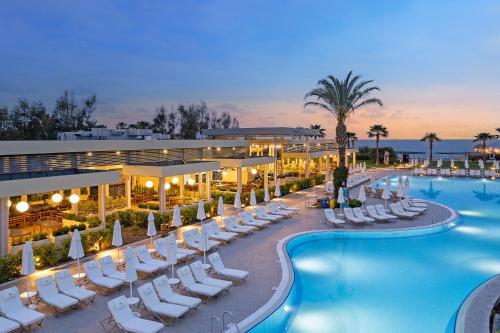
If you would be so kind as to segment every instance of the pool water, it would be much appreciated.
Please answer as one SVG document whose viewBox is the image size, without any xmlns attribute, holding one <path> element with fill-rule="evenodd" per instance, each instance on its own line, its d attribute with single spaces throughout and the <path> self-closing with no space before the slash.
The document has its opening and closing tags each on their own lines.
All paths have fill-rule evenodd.
<svg viewBox="0 0 500 333">
<path fill-rule="evenodd" d="M 254 333 L 269 332 L 320 332 L 343 333 L 366 332 L 375 333 L 402 332 L 415 333 L 450 333 L 454 331 L 456 314 L 462 302 L 477 286 L 500 272 L 500 181 L 419 177 L 410 177 L 410 192 L 412 196 L 428 199 L 456 209 L 460 213 L 454 228 L 434 228 L 434 234 L 418 235 L 413 232 L 402 232 L 397 236 L 390 232 L 370 232 L 319 233 L 297 237 L 288 243 L 287 250 L 295 271 L 294 285 L 283 305 L 250 331 Z"/>
</svg>

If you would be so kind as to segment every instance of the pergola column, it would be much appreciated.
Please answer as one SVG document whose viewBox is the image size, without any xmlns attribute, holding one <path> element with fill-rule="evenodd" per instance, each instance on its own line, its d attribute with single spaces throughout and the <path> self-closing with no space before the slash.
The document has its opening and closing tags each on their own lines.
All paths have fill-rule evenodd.
<svg viewBox="0 0 500 333">
<path fill-rule="evenodd" d="M 241 192 L 240 193 L 241 195 L 242 191 L 242 169 L 241 167 L 237 167 L 236 169 L 237 175 L 237 191 Z"/>
<path fill-rule="evenodd" d="M 106 185 L 102 184 L 98 186 L 98 217 L 101 221 L 101 224 L 104 226 L 106 222 L 106 193 L 105 186 Z"/>
<path fill-rule="evenodd" d="M 305 164 L 305 177 L 308 178 L 310 177 L 310 167 L 309 148 L 309 137 L 306 136 L 305 141 L 305 151 L 306 155 Z"/>
<path fill-rule="evenodd" d="M 349 156 L 347 152 L 345 154 L 345 164 L 347 168 L 349 165 Z"/>
<path fill-rule="evenodd" d="M 184 197 L 184 192 L 185 186 L 184 179 L 185 179 L 184 175 L 182 175 L 178 178 L 180 178 L 179 187 L 179 193 L 180 197 Z"/>
<path fill-rule="evenodd" d="M 327 156 L 326 161 L 326 170 L 325 174 L 329 173 L 330 171 L 330 158 L 331 157 Z"/>
<path fill-rule="evenodd" d="M 269 166 L 270 165 L 266 164 L 264 166 L 264 187 L 268 187 L 268 180 Z"/>
<path fill-rule="evenodd" d="M 321 174 L 322 173 L 323 165 L 323 157 L 319 157 L 318 162 L 318 174 Z"/>
<path fill-rule="evenodd" d="M 356 165 L 356 153 L 354 150 L 352 154 L 353 158 L 352 156 L 353 164 L 354 165 Z"/>
<path fill-rule="evenodd" d="M 166 209 L 166 198 L 165 181 L 165 177 L 159 177 L 158 180 L 158 185 L 159 205 L 159 211 L 160 213 L 164 213 Z"/>
<path fill-rule="evenodd" d="M 130 176 L 126 176 L 125 181 L 125 194 L 127 199 L 127 203 L 126 204 L 128 209 L 132 208 L 131 207 L 132 186 L 131 184 L 132 182 L 132 177 Z"/>
<path fill-rule="evenodd" d="M 202 173 L 198 173 L 198 191 L 200 198 L 203 198 L 203 186 L 202 177 Z"/>
<path fill-rule="evenodd" d="M 9 197 L 2 197 L 0 200 L 0 257 L 4 257 L 4 256 L 8 255 L 8 245 L 9 223 L 9 209 L 8 205 Z"/>
<path fill-rule="evenodd" d="M 73 204 L 72 202 L 71 206 L 71 210 L 73 214 L 78 214 L 78 208 L 79 204 L 77 203 Z M 76 194 L 76 195 L 80 196 L 81 193 L 80 188 L 74 188 L 76 189 L 71 189 L 71 194 Z"/>
<path fill-rule="evenodd" d="M 209 200 L 210 200 L 211 196 L 211 185 L 212 171 L 207 171 L 206 174 L 206 189 L 205 187 L 206 195 L 206 199 Z"/>
</svg>

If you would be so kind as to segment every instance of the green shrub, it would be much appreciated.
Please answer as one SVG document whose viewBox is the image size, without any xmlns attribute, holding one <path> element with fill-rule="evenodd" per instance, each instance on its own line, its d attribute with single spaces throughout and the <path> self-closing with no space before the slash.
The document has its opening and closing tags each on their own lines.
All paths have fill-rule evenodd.
<svg viewBox="0 0 500 333">
<path fill-rule="evenodd" d="M 63 235 L 68 234 L 70 229 L 66 226 L 63 226 L 53 231 L 52 234 L 55 238 L 55 236 L 59 236 Z"/>
<path fill-rule="evenodd" d="M 335 192 L 335 198 L 339 197 L 338 196 L 338 189 L 343 186 L 347 183 L 348 173 L 349 171 L 347 167 L 338 167 L 334 170 L 333 175 L 334 178 L 333 181 Z"/>
<path fill-rule="evenodd" d="M 55 244 L 51 243 L 47 243 L 33 248 L 33 252 L 35 259 L 35 263 L 38 268 L 44 267 L 55 266 L 61 261 L 60 251 L 57 249 Z"/>
<path fill-rule="evenodd" d="M 86 221 L 88 225 L 89 228 L 93 228 L 97 227 L 101 225 L 101 222 L 97 217 L 93 216 L 89 216 L 91 217 L 87 217 Z"/>
<path fill-rule="evenodd" d="M 44 232 L 39 232 L 41 233 L 37 233 L 33 234 L 32 239 L 32 241 L 38 241 L 42 240 L 47 239 L 48 235 L 48 234 Z"/>
<path fill-rule="evenodd" d="M 88 226 L 84 223 L 80 223 L 78 224 L 74 224 L 68 227 L 70 231 L 75 231 L 73 230 L 78 229 L 80 231 L 82 231 L 86 229 L 87 227 Z"/>
<path fill-rule="evenodd" d="M 0 283 L 3 283 L 12 280 L 18 276 L 21 268 L 22 260 L 22 251 L 20 251 L 16 254 L 12 254 L 2 258 L 0 258 Z"/>
</svg>

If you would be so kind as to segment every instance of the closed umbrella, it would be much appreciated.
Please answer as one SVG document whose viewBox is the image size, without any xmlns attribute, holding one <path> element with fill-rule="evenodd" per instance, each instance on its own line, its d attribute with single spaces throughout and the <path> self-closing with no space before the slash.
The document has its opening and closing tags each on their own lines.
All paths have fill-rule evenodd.
<svg viewBox="0 0 500 333">
<path fill-rule="evenodd" d="M 223 219 L 225 207 L 224 208 L 224 204 L 222 196 L 219 196 L 218 201 L 217 210 L 217 214 L 219 215 L 221 220 Z"/>
<path fill-rule="evenodd" d="M 72 238 L 69 251 L 68 256 L 75 260 L 77 260 L 77 279 L 80 279 L 80 258 L 82 258 L 85 256 L 83 248 L 81 241 L 81 237 L 79 232 L 78 229 L 75 229 Z"/>
<path fill-rule="evenodd" d="M 30 241 L 26 241 L 25 246 L 24 244 L 22 255 L 22 259 L 21 274 L 25 276 L 26 276 L 26 295 L 28 299 L 32 299 L 30 298 L 35 295 L 35 293 L 29 291 L 29 275 L 35 272 L 35 268 L 33 252 L 32 246 Z"/>
<path fill-rule="evenodd" d="M 196 218 L 202 222 L 206 217 L 205 209 L 204 207 L 204 203 L 202 199 L 201 199 L 198 204 L 197 216 Z"/>
<path fill-rule="evenodd" d="M 182 225 L 181 211 L 179 206 L 177 204 L 174 208 L 173 212 L 172 221 L 172 225 L 177 228 Z"/>
<path fill-rule="evenodd" d="M 404 195 L 403 180 L 401 176 L 398 179 L 397 196 L 401 200 Z"/>
<path fill-rule="evenodd" d="M 242 206 L 240 193 L 241 192 L 237 191 L 235 197 L 233 206 L 237 209 L 239 215 Z"/>
<path fill-rule="evenodd" d="M 113 228 L 112 245 L 116 247 L 117 248 L 117 252 L 118 262 L 120 262 L 120 255 L 119 246 L 120 248 L 123 244 L 122 234 L 121 225 L 119 220 L 115 220 L 115 223 Z"/>
<path fill-rule="evenodd" d="M 206 250 L 207 252 L 210 248 L 209 239 L 209 228 L 207 224 L 202 224 L 201 231 L 201 238 L 200 245 L 201 249 L 203 252 L 204 260 L 204 264 L 206 264 Z"/>
<path fill-rule="evenodd" d="M 387 177 L 387 180 L 381 197 L 385 200 L 384 207 L 387 211 L 387 199 L 388 201 L 391 197 L 391 194 L 390 189 L 391 181 L 389 177 Z"/>
<path fill-rule="evenodd" d="M 484 161 L 483 160 L 479 160 L 479 165 L 480 169 L 484 169 Z"/>
<path fill-rule="evenodd" d="M 153 247 L 153 237 L 157 234 L 154 221 L 154 216 L 152 212 L 150 212 L 148 216 L 147 235 L 150 239 L 151 243 L 151 247 Z"/>
<path fill-rule="evenodd" d="M 257 203 L 255 191 L 256 190 L 252 189 L 250 195 L 250 205 L 253 207 L 257 206 Z"/>
<path fill-rule="evenodd" d="M 338 191 L 337 203 L 338 202 L 340 206 L 340 215 L 343 215 L 343 212 L 342 205 L 345 203 L 344 192 L 342 187 L 340 187 Z"/>
<path fill-rule="evenodd" d="M 358 196 L 358 200 L 362 203 L 362 208 L 363 206 L 366 201 L 366 194 L 364 186 L 361 186 L 359 192 Z"/>
<path fill-rule="evenodd" d="M 405 181 L 404 179 L 404 195 L 405 197 L 409 197 L 410 187 L 410 182 L 409 177 L 406 177 Z"/>
<path fill-rule="evenodd" d="M 130 291 L 130 298 L 128 299 L 130 303 L 134 303 L 134 299 L 132 289 L 132 283 L 136 281 L 137 279 L 137 274 L 135 266 L 135 255 L 131 247 L 127 247 L 127 248 L 125 252 L 125 281 L 129 283 Z"/>
<path fill-rule="evenodd" d="M 274 192 L 275 197 L 280 197 L 281 195 L 279 182 L 277 181 L 275 189 L 275 194 Z"/>
<path fill-rule="evenodd" d="M 464 165 L 465 169 L 469 169 L 469 163 L 467 159 L 466 159 L 464 163 Z"/>
<path fill-rule="evenodd" d="M 166 251 L 167 257 L 169 260 L 170 265 L 171 263 L 172 276 L 170 280 L 168 281 L 172 284 L 174 284 L 178 281 L 175 279 L 174 272 L 174 266 L 177 262 L 177 248 L 176 239 L 173 233 L 170 233 L 166 238 L 166 242 L 163 244 L 166 244 Z"/>
<path fill-rule="evenodd" d="M 267 204 L 270 200 L 270 197 L 267 185 L 264 189 L 264 200 Z"/>
</svg>

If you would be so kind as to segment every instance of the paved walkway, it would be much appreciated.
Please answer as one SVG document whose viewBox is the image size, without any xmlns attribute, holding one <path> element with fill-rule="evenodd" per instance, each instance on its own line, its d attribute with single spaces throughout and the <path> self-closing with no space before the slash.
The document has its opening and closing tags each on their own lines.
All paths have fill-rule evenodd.
<svg viewBox="0 0 500 333">
<path fill-rule="evenodd" d="M 276 251 L 276 245 L 279 240 L 289 235 L 303 231 L 327 229 L 332 229 L 323 223 L 323 214 L 322 209 L 304 208 L 304 201 L 306 193 L 314 191 L 321 192 L 323 187 L 319 186 L 308 190 L 288 195 L 285 200 L 289 205 L 302 208 L 299 214 L 245 237 L 240 238 L 225 246 L 221 246 L 218 250 L 227 267 L 247 270 L 251 273 L 246 282 L 232 288 L 230 292 L 202 305 L 195 311 L 188 313 L 185 318 L 176 321 L 163 331 L 168 332 L 210 332 L 209 322 L 212 316 L 221 316 L 224 311 L 229 310 L 233 313 L 235 321 L 239 322 L 265 304 L 272 296 L 274 287 L 278 286 L 281 276 L 281 272 Z M 128 288 L 124 288 L 121 292 L 117 292 L 108 296 L 97 296 L 94 303 L 81 309 L 69 311 L 56 317 L 49 316 L 42 327 L 36 332 L 103 332 L 100 321 L 108 316 L 109 312 L 106 306 L 106 302 L 123 294 L 128 296 Z M 410 221 L 400 220 L 390 223 L 377 223 L 365 227 L 346 225 L 345 229 L 386 229 L 403 228 L 427 225 L 445 220 L 451 213 L 443 207 L 431 204 L 427 212 L 419 218 Z M 389 173 L 393 175 L 396 171 L 377 172 L 378 177 Z M 139 286 L 151 280 L 151 279 L 137 281 L 135 287 Z M 40 305 L 39 309 L 46 313 L 50 313 L 44 305 Z M 149 313 L 145 312 L 143 318 L 154 319 Z M 353 189 L 353 197 L 357 197 L 357 189 Z M 232 207 L 227 206 L 230 214 Z M 370 198 L 370 202 L 379 200 Z"/>
</svg>

